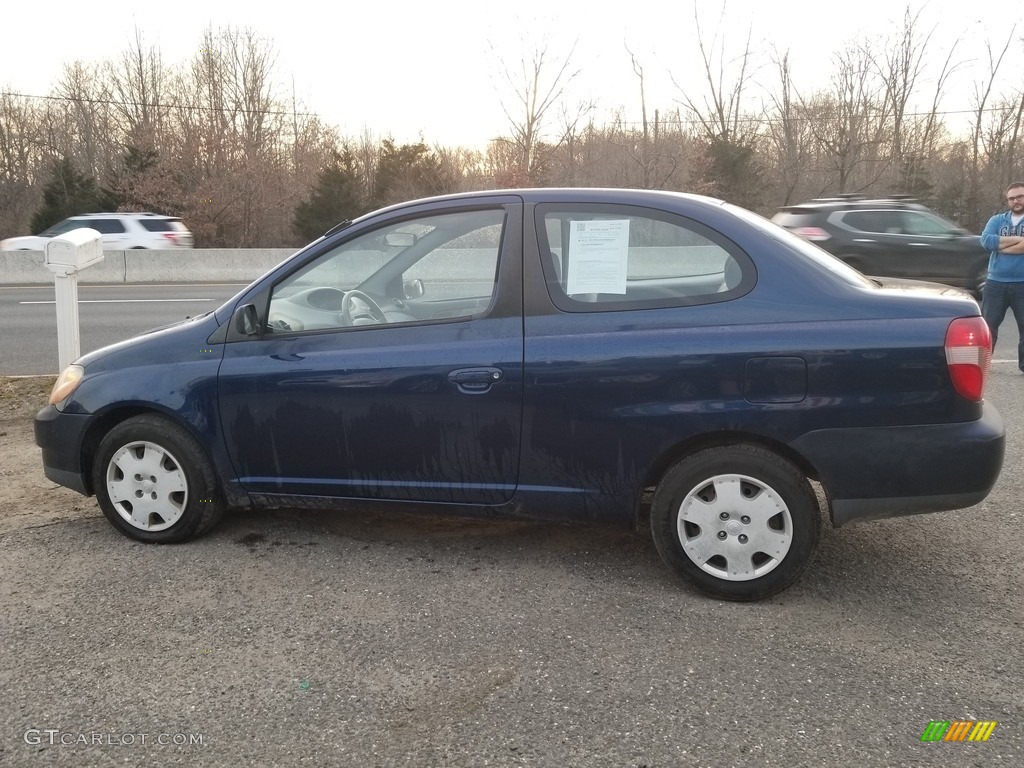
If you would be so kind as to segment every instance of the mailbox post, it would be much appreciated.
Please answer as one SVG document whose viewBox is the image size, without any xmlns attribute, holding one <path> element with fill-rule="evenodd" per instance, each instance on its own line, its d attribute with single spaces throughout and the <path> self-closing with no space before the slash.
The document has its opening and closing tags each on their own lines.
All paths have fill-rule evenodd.
<svg viewBox="0 0 1024 768">
<path fill-rule="evenodd" d="M 79 228 L 49 239 L 45 247 L 44 264 L 54 274 L 58 332 L 58 348 L 59 370 L 63 369 L 80 356 L 80 337 L 78 307 L 78 271 L 103 260 L 103 255 L 100 232 L 90 228 Z"/>
</svg>

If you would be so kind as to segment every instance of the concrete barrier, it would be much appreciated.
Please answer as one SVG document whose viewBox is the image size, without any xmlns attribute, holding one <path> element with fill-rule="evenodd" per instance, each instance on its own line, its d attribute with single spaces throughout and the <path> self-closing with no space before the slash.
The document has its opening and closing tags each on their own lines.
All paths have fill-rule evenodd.
<svg viewBox="0 0 1024 768">
<path fill-rule="evenodd" d="M 296 249 L 197 249 L 104 251 L 103 261 L 78 273 L 80 284 L 152 283 L 251 282 L 293 254 Z M 53 284 L 54 275 L 44 266 L 43 251 L 1 251 L 0 256 L 0 285 L 20 285 Z"/>
</svg>

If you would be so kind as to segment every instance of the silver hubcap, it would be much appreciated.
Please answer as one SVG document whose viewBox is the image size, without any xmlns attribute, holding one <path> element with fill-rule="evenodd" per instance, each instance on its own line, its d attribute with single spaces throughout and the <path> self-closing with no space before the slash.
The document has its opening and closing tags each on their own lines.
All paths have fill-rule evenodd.
<svg viewBox="0 0 1024 768">
<path fill-rule="evenodd" d="M 692 489 L 681 504 L 677 519 L 677 534 L 687 556 L 706 573 L 728 581 L 746 581 L 765 575 L 780 564 L 790 549 L 793 533 L 791 515 L 783 499 L 774 489 L 757 479 L 741 475 L 731 474 L 713 476 Z"/>
<path fill-rule="evenodd" d="M 185 474 L 176 458 L 163 447 L 147 441 L 138 441 L 124 446 L 115 453 L 108 464 L 106 475 L 106 488 L 111 501 L 120 516 L 133 527 L 147 531 L 160 531 L 174 525 L 182 515 L 188 500 L 188 489 Z"/>
</svg>

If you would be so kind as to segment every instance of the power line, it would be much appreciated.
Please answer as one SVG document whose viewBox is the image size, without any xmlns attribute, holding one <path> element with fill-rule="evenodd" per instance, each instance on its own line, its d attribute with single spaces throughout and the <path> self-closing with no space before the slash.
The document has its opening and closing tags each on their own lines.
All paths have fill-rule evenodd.
<svg viewBox="0 0 1024 768">
<path fill-rule="evenodd" d="M 74 103 L 75 102 L 113 106 L 129 106 L 180 110 L 198 112 L 216 112 L 236 114 L 259 114 L 273 116 L 299 116 L 320 118 L 319 113 L 294 110 L 272 109 L 250 109 L 239 107 L 210 107 L 195 105 L 188 105 L 177 103 L 143 102 L 128 100 L 47 95 L 45 96 L 6 91 L 1 91 L 0 97 L 9 97 Z"/>
<path fill-rule="evenodd" d="M 73 103 L 77 102 L 118 107 L 130 106 L 191 112 L 276 116 L 283 117 L 307 117 L 325 120 L 318 112 L 281 109 L 250 109 L 242 107 L 219 107 L 159 102 L 142 102 L 133 100 L 29 94 L 11 91 L 0 91 L 0 98 L 20 98 L 56 102 Z M 764 118 L 748 115 L 729 120 L 729 124 L 755 125 L 759 124 L 778 125 L 788 121 L 799 123 L 821 122 L 836 119 L 831 116 L 804 115 L 787 118 L 779 116 Z M 987 107 L 981 110 L 973 109 L 922 111 L 907 112 L 902 115 L 907 118 L 920 118 L 934 116 L 944 117 L 998 113 L 1007 111 L 1008 107 Z M 678 108 L 669 119 L 663 117 L 656 121 L 648 120 L 648 124 L 703 125 L 711 121 L 697 117 L 682 118 Z M 612 119 L 613 124 L 635 128 L 643 126 L 643 121 Z M 879 116 L 883 114 L 882 110 L 875 109 L 866 116 Z"/>
</svg>

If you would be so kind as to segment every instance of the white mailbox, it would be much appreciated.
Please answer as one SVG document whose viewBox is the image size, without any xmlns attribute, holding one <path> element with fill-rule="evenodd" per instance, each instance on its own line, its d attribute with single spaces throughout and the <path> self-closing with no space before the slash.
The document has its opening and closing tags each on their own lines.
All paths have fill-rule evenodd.
<svg viewBox="0 0 1024 768">
<path fill-rule="evenodd" d="M 86 268 L 101 261 L 104 257 L 101 240 L 102 236 L 98 231 L 90 228 L 78 228 L 49 239 L 45 247 L 44 262 L 48 269 L 56 274 L 70 274 Z"/>
</svg>

